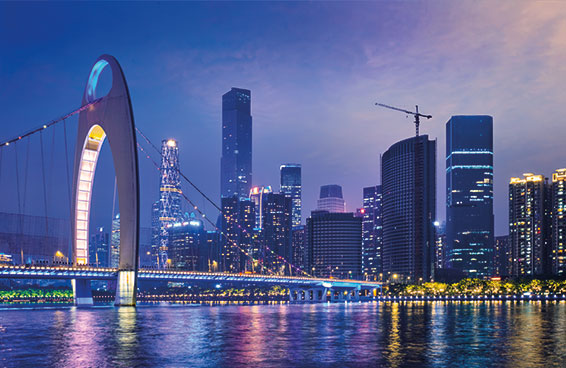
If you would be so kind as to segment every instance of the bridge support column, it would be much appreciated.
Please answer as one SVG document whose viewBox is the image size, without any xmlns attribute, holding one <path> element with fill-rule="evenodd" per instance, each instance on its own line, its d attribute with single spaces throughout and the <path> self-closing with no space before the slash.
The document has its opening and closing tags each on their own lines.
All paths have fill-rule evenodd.
<svg viewBox="0 0 566 368">
<path fill-rule="evenodd" d="M 74 304 L 77 306 L 93 306 L 93 301 L 91 285 L 91 281 L 86 279 L 73 279 L 72 284 L 74 300 Z"/>
<path fill-rule="evenodd" d="M 323 288 L 322 290 L 321 301 L 323 302 L 327 302 L 327 300 L 328 288 Z"/>
<path fill-rule="evenodd" d="M 118 278 L 116 290 L 115 306 L 136 306 L 136 271 L 127 271 L 123 270 L 118 272 Z"/>
</svg>

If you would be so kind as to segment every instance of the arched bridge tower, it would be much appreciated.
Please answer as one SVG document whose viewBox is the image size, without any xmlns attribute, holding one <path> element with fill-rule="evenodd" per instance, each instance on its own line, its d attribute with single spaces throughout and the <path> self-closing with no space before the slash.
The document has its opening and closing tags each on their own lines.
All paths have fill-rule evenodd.
<svg viewBox="0 0 566 368">
<path fill-rule="evenodd" d="M 82 100 L 83 105 L 96 101 L 96 103 L 80 113 L 74 163 L 73 192 L 71 215 L 72 226 L 73 260 L 76 265 L 88 264 L 89 222 L 94 176 L 101 147 L 106 138 L 109 142 L 115 169 L 120 212 L 120 238 L 118 276 L 115 305 L 135 305 L 139 241 L 139 179 L 137 147 L 134 120 L 130 97 L 124 74 L 116 59 L 109 55 L 102 55 L 95 63 L 91 70 Z M 92 297 L 88 281 L 74 280 L 76 304 L 92 304 Z M 96 89 L 101 70 L 109 66 L 112 73 L 112 87 L 106 96 L 96 97 Z"/>
</svg>

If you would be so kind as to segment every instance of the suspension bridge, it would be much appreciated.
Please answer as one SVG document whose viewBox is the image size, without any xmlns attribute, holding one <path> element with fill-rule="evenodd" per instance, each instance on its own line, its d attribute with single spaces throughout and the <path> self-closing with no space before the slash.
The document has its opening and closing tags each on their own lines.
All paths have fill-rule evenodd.
<svg viewBox="0 0 566 368">
<path fill-rule="evenodd" d="M 259 264 L 262 274 L 248 273 L 204 272 L 144 268 L 139 266 L 140 222 L 140 204 L 139 153 L 149 160 L 159 172 L 159 165 L 151 158 L 151 154 L 137 141 L 137 133 L 152 149 L 159 150 L 135 125 L 130 95 L 122 68 L 114 57 L 103 54 L 94 64 L 90 72 L 80 108 L 46 124 L 0 143 L 0 176 L 3 158 L 12 146 L 14 151 L 16 171 L 15 177 L 17 193 L 3 193 L 16 196 L 19 214 L 26 210 L 27 171 L 30 145 L 28 140 L 24 164 L 23 195 L 21 190 L 18 148 L 26 140 L 39 134 L 42 190 L 46 235 L 50 230 L 47 213 L 48 203 L 51 197 L 46 184 L 46 177 L 51 170 L 46 167 L 44 149 L 44 131 L 62 124 L 64 129 L 65 173 L 70 214 L 70 254 L 67 264 L 26 265 L 22 258 L 22 265 L 0 264 L 0 279 L 71 280 L 76 305 L 93 305 L 91 281 L 116 281 L 115 306 L 136 306 L 137 280 L 143 280 L 264 286 L 280 285 L 288 288 L 291 301 L 315 301 L 358 300 L 371 297 L 382 283 L 353 280 L 315 278 L 266 246 L 266 252 L 270 252 L 294 272 L 296 276 L 282 275 L 253 257 L 251 253 L 221 231 L 195 202 L 184 193 L 180 194 L 199 216 L 222 235 L 224 241 L 242 255 Z M 118 268 L 93 267 L 89 261 L 89 231 L 94 178 L 101 148 L 105 140 L 109 142 L 116 174 L 116 187 L 120 208 L 120 235 Z M 68 154 L 67 120 L 78 114 L 78 124 L 73 167 L 71 172 Z M 97 97 L 96 91 L 100 75 L 105 68 L 109 68 L 112 75 L 112 86 L 105 96 Z M 181 172 L 181 176 L 200 195 L 222 214 L 222 209 Z M 54 165 L 54 160 L 52 156 L 47 164 Z M 246 229 L 240 228 L 242 233 L 248 237 Z"/>
</svg>

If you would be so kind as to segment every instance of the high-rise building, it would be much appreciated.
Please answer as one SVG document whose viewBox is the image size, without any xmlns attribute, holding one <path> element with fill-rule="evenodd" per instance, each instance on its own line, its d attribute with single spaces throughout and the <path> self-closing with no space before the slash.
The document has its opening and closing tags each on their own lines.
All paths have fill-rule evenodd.
<svg viewBox="0 0 566 368">
<path fill-rule="evenodd" d="M 240 270 L 249 271 L 254 267 L 252 259 L 249 255 L 254 253 L 254 231 L 256 220 L 255 210 L 256 211 L 255 203 L 248 199 L 239 201 L 238 216 L 239 232 L 238 236 L 239 240 L 239 246 L 248 253 L 247 255 L 243 252 L 240 251 Z"/>
<path fill-rule="evenodd" d="M 446 217 L 447 221 L 446 230 L 446 236 L 448 251 L 448 266 L 464 276 L 478 278 L 491 276 L 493 272 L 493 248 L 494 234 L 493 195 L 493 120 L 491 116 L 479 115 L 475 116 L 453 116 L 446 124 Z"/>
<path fill-rule="evenodd" d="M 284 164 L 280 166 L 280 192 L 291 198 L 292 202 L 292 221 L 294 227 L 302 225 L 302 217 L 301 213 L 302 207 L 301 192 L 302 194 L 301 173 L 301 164 Z"/>
<path fill-rule="evenodd" d="M 382 221 L 382 198 L 381 185 L 363 188 L 363 211 L 362 234 L 362 266 L 364 278 L 370 280 L 379 280 L 379 276 L 382 272 L 381 256 L 382 246 L 382 232 L 383 228 Z"/>
<path fill-rule="evenodd" d="M 168 256 L 168 246 L 169 238 L 167 230 L 169 225 L 179 220 L 181 213 L 181 185 L 179 167 L 179 154 L 177 141 L 173 139 L 162 140 L 161 151 L 160 186 L 159 221 L 159 238 L 158 261 L 158 267 L 163 267 L 167 264 Z"/>
<path fill-rule="evenodd" d="M 306 233 L 304 224 L 293 228 L 292 233 L 292 263 L 297 267 L 304 272 L 296 271 L 295 269 L 295 275 L 299 276 L 303 276 L 305 274 L 303 272 L 309 273 L 307 262 L 306 234 Z"/>
<path fill-rule="evenodd" d="M 111 234 L 110 244 L 109 259 L 109 267 L 116 268 L 119 266 L 119 258 L 120 236 L 120 214 L 118 213 L 112 221 Z"/>
<path fill-rule="evenodd" d="M 436 236 L 436 244 L 434 254 L 434 267 L 435 271 L 443 269 L 446 267 L 446 227 L 445 223 L 440 224 L 439 222 L 435 222 Z"/>
<path fill-rule="evenodd" d="M 555 275 L 561 276 L 566 275 L 566 168 L 556 170 L 552 176 L 552 190 L 551 201 L 552 223 L 551 227 L 552 231 L 551 237 L 552 261 L 552 270 Z"/>
<path fill-rule="evenodd" d="M 238 227 L 239 221 L 239 201 L 237 196 L 225 197 L 221 198 L 222 218 L 222 230 L 223 236 L 221 239 L 222 245 L 221 249 L 220 270 L 227 272 L 240 272 L 240 250 L 238 249 L 239 243 L 239 236 L 240 232 Z"/>
<path fill-rule="evenodd" d="M 203 249 L 206 249 L 207 237 L 203 222 L 194 218 L 187 221 L 173 223 L 168 225 L 169 243 L 169 253 L 170 267 L 178 269 L 197 271 L 208 271 L 208 254 L 203 252 Z"/>
<path fill-rule="evenodd" d="M 292 257 L 292 249 L 291 245 L 292 239 L 292 199 L 281 193 L 268 193 L 262 209 L 263 227 L 261 228 L 263 241 L 266 267 L 277 274 L 290 274 L 291 272 L 285 260 L 290 261 Z"/>
<path fill-rule="evenodd" d="M 159 260 L 160 236 L 160 200 L 156 200 L 152 205 L 151 220 L 151 259 L 147 265 L 148 266 L 157 267 L 159 264 L 158 258 Z"/>
<path fill-rule="evenodd" d="M 156 259 L 153 255 L 153 228 L 144 227 L 140 227 L 139 248 L 139 264 L 141 268 L 153 267 L 156 265 L 155 260 Z"/>
<path fill-rule="evenodd" d="M 431 272 L 434 259 L 433 254 L 435 242 L 435 234 L 434 223 L 436 219 L 436 141 L 429 140 L 427 134 L 397 142 L 382 155 L 382 194 L 383 239 L 382 260 L 384 279 L 392 278 L 401 281 L 425 281 L 432 278 Z"/>
<path fill-rule="evenodd" d="M 306 229 L 307 243 L 308 272 L 315 277 L 350 279 L 362 279 L 362 219 L 357 217 L 352 213 L 331 213 L 327 211 L 313 211 L 307 221 Z"/>
<path fill-rule="evenodd" d="M 530 173 L 526 173 L 523 178 L 514 177 L 510 179 L 509 190 L 509 240 L 512 253 L 513 264 L 512 271 L 512 276 L 538 276 L 549 272 L 551 256 L 549 234 L 550 219 L 549 215 L 550 189 L 547 178 L 542 175 L 537 175 Z"/>
<path fill-rule="evenodd" d="M 320 196 L 317 202 L 317 211 L 327 211 L 331 213 L 341 213 L 345 212 L 345 202 L 343 198 L 342 191 L 342 186 L 333 184 L 331 185 L 325 185 L 321 186 L 320 192 Z"/>
<path fill-rule="evenodd" d="M 108 267 L 109 251 L 109 234 L 105 232 L 103 227 L 99 227 L 95 233 L 90 235 L 89 254 L 89 263 L 97 267 Z"/>
<path fill-rule="evenodd" d="M 206 232 L 206 251 L 208 255 L 208 272 L 220 272 L 220 261 L 221 257 L 220 256 L 221 252 L 220 247 L 220 235 L 218 231 L 210 230 Z"/>
<path fill-rule="evenodd" d="M 499 276 L 510 276 L 512 273 L 512 256 L 511 251 L 509 245 L 509 238 L 506 234 L 505 236 L 499 236 L 495 237 L 494 256 L 494 270 L 493 274 Z"/>
<path fill-rule="evenodd" d="M 255 205 L 255 217 L 256 215 L 255 223 L 255 227 L 261 229 L 263 226 L 263 217 L 262 219 L 263 211 L 263 206 L 269 193 L 273 193 L 271 186 L 256 186 L 250 189 L 249 198 Z"/>
<path fill-rule="evenodd" d="M 222 146 L 221 169 L 221 197 L 228 198 L 235 196 L 239 199 L 246 199 L 249 195 L 252 183 L 252 127 L 251 104 L 251 91 L 237 88 L 233 88 L 222 96 Z"/>
</svg>

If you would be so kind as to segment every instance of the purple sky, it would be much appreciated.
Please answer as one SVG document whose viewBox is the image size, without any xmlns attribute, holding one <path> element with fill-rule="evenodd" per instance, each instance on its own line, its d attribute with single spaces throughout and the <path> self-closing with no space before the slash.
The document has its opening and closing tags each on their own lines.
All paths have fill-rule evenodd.
<svg viewBox="0 0 566 368">
<path fill-rule="evenodd" d="M 221 95 L 233 86 L 252 90 L 254 184 L 279 185 L 279 164 L 292 161 L 303 164 L 303 215 L 308 215 L 315 206 L 320 184 L 342 184 L 349 211 L 361 205 L 362 187 L 379 183 L 379 155 L 392 144 L 415 133 L 412 120 L 399 113 L 375 107 L 375 101 L 410 109 L 416 104 L 434 118 L 421 124 L 422 133 L 438 139 L 438 219 L 445 218 L 445 124 L 452 114 L 486 114 L 494 116 L 496 234 L 507 234 L 507 186 L 509 178 L 529 171 L 549 175 L 557 168 L 566 167 L 566 125 L 562 107 L 566 101 L 566 4 L 558 1 L 532 2 L 510 1 L 459 1 L 359 3 L 241 3 L 30 4 L 0 3 L 0 83 L 1 139 L 9 138 L 78 107 L 91 65 L 100 54 L 111 53 L 122 65 L 130 88 L 137 125 L 155 142 L 171 136 L 179 140 L 182 170 L 212 197 L 218 199 L 221 132 Z M 113 170 L 108 147 L 104 150 L 97 174 L 92 224 L 108 226 L 112 205 Z M 142 160 L 142 221 L 149 226 L 150 203 L 158 197 L 158 178 L 149 162 Z M 51 170 L 50 215 L 66 216 L 60 171 L 62 163 Z M 4 193 L 13 193 L 0 206 L 0 211 L 14 211 L 13 188 L 6 174 L 1 173 L 0 187 Z M 35 207 L 42 197 L 29 188 L 29 212 L 44 211 Z M 203 201 L 187 188 L 187 192 L 202 205 Z M 12 170 L 7 159 L 0 170 Z M 46 144 L 53 142 L 51 135 L 43 137 Z"/>
</svg>

